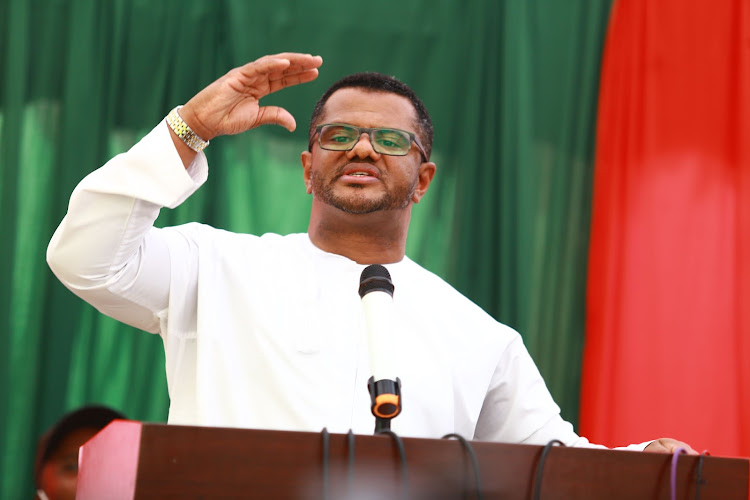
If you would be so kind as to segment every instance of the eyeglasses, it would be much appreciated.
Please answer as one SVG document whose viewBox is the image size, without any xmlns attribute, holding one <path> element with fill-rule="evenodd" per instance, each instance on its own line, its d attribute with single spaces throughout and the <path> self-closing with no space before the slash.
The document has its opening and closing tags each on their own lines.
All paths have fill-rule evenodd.
<svg viewBox="0 0 750 500">
<path fill-rule="evenodd" d="M 373 150 L 381 154 L 397 156 L 406 156 L 410 151 L 412 142 L 416 145 L 425 161 L 427 161 L 427 155 L 419 140 L 414 133 L 397 129 L 383 128 L 366 128 L 345 124 L 319 124 L 315 129 L 315 134 L 310 142 L 310 148 L 316 134 L 318 137 L 318 142 L 322 149 L 334 151 L 348 151 L 354 148 L 363 133 L 367 133 Z"/>
</svg>

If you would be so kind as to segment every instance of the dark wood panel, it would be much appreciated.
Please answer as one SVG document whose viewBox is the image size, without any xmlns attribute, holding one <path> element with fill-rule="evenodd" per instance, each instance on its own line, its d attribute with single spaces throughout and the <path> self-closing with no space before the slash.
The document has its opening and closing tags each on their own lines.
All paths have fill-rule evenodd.
<svg viewBox="0 0 750 500">
<path fill-rule="evenodd" d="M 84 446 L 79 481 L 79 499 L 179 498 L 184 499 L 247 498 L 323 498 L 326 490 L 329 498 L 399 498 L 404 486 L 398 449 L 391 436 L 356 436 L 354 440 L 354 467 L 350 469 L 348 463 L 350 449 L 346 435 L 329 435 L 328 482 L 324 481 L 323 435 L 312 433 L 160 425 L 118 421 L 112 424 Z M 609 500 L 628 499 L 669 499 L 671 455 L 622 451 L 553 447 L 547 457 L 542 484 L 544 500 L 602 498 Z M 405 438 L 403 442 L 408 466 L 408 490 L 412 499 L 475 498 L 476 489 L 473 468 L 466 452 L 459 441 Z M 531 497 L 542 447 L 481 442 L 471 442 L 480 466 L 481 484 L 484 498 L 527 499 Z M 703 462 L 704 483 L 699 494 L 703 500 L 746 500 L 748 496 L 748 460 L 706 456 Z M 696 498 L 696 475 L 699 458 L 695 456 L 680 456 L 677 469 L 677 499 Z"/>
</svg>

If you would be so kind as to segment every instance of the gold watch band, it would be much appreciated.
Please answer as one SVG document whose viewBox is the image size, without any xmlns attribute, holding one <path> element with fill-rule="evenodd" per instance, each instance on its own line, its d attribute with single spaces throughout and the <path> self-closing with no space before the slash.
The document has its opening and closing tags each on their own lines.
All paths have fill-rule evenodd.
<svg viewBox="0 0 750 500">
<path fill-rule="evenodd" d="M 179 110 L 182 106 L 181 105 L 174 108 L 168 115 L 166 119 L 167 123 L 174 133 L 189 147 L 196 152 L 200 152 L 208 146 L 210 141 L 204 140 L 195 133 L 180 116 Z"/>
</svg>

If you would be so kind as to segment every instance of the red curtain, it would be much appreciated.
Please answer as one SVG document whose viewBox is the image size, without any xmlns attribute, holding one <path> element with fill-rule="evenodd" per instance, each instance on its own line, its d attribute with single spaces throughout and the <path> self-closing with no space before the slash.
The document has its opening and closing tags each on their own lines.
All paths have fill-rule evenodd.
<svg viewBox="0 0 750 500">
<path fill-rule="evenodd" d="M 613 5 L 605 50 L 601 80 L 587 300 L 587 327 L 581 399 L 580 432 L 597 443 L 619 445 L 670 436 L 690 443 L 697 450 L 709 449 L 714 455 L 750 456 L 750 3 L 746 0 L 621 0 Z"/>
</svg>

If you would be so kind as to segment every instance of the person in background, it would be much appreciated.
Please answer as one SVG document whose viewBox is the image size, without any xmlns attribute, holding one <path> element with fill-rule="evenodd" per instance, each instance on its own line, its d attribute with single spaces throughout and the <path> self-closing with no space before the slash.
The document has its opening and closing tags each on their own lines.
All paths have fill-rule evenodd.
<svg viewBox="0 0 750 500">
<path fill-rule="evenodd" d="M 36 490 L 34 498 L 38 500 L 62 500 L 75 499 L 78 473 L 78 456 L 79 448 L 113 420 L 126 418 L 122 413 L 104 406 L 84 406 L 64 415 L 39 438 L 35 461 L 34 474 Z"/>
</svg>

